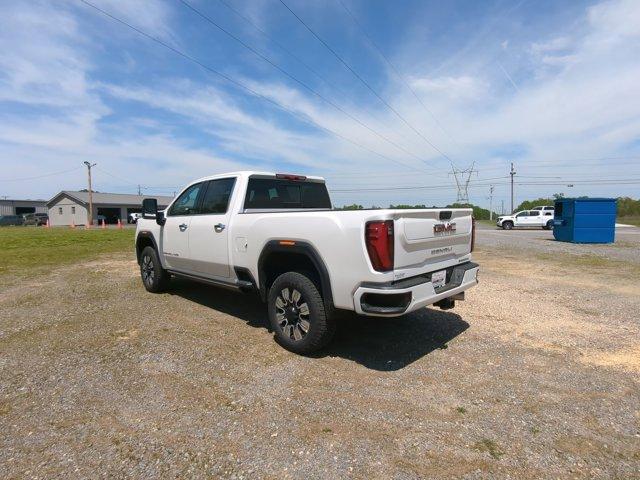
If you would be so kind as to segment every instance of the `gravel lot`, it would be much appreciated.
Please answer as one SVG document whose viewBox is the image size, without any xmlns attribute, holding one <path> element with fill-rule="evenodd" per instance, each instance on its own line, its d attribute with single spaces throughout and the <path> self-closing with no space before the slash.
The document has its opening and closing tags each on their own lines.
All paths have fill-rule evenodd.
<svg viewBox="0 0 640 480">
<path fill-rule="evenodd" d="M 491 248 L 501 248 L 532 251 L 554 255 L 559 254 L 579 255 L 577 256 L 592 255 L 613 260 L 640 264 L 640 228 L 632 227 L 625 227 L 616 229 L 615 244 L 577 244 L 555 241 L 552 231 L 537 229 L 519 229 L 508 231 L 483 223 L 477 223 L 481 233 L 478 237 L 479 245 Z"/>
<path fill-rule="evenodd" d="M 613 259 L 638 261 L 638 233 L 631 233 L 617 246 L 576 246 L 548 241 L 549 232 L 501 232 L 488 228 L 479 232 L 476 260 L 482 265 L 481 282 L 452 312 L 428 309 L 396 320 L 344 317 L 332 347 L 312 359 L 293 355 L 276 345 L 266 328 L 265 309 L 255 298 L 182 281 L 176 282 L 171 293 L 151 296 L 142 289 L 132 255 L 113 254 L 97 261 L 63 267 L 0 290 L 0 475 L 6 478 L 196 477 L 253 478 L 640 478 L 640 282 L 634 271 L 620 270 L 618 263 L 591 265 L 535 261 L 528 253 L 535 251 L 575 255 L 594 254 Z"/>
</svg>

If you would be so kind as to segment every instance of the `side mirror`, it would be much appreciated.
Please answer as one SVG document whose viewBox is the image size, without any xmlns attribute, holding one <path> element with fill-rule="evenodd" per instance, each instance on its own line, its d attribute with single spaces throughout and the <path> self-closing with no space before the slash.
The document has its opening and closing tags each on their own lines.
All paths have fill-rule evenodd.
<svg viewBox="0 0 640 480">
<path fill-rule="evenodd" d="M 155 219 L 158 225 L 164 225 L 165 221 L 163 212 L 158 211 L 157 199 L 151 198 L 145 198 L 142 203 L 142 217 L 145 219 Z"/>
</svg>

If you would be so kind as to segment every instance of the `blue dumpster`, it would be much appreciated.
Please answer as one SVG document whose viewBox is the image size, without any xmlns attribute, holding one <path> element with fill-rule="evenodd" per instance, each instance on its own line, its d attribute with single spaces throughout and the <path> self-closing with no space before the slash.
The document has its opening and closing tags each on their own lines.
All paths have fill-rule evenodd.
<svg viewBox="0 0 640 480">
<path fill-rule="evenodd" d="M 555 240 L 577 243 L 613 243 L 615 235 L 616 205 L 616 199 L 606 198 L 564 198 L 555 201 L 554 220 L 554 228 L 553 232 Z"/>
</svg>

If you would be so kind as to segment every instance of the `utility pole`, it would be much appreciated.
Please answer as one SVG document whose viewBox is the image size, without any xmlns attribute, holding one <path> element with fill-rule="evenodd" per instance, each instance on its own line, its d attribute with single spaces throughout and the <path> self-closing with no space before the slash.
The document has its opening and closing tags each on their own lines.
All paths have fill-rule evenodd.
<svg viewBox="0 0 640 480">
<path fill-rule="evenodd" d="M 514 169 L 514 165 L 512 161 L 511 165 L 511 169 L 510 173 L 511 179 L 511 213 L 513 213 L 514 209 L 514 176 L 516 175 L 516 171 Z"/>
<path fill-rule="evenodd" d="M 493 198 L 494 186 L 492 185 L 490 185 L 490 197 L 489 195 L 490 203 L 490 221 L 494 220 L 493 219 L 493 206 L 492 208 L 493 202 Z"/>
<path fill-rule="evenodd" d="M 84 161 L 84 163 L 87 167 L 88 171 L 88 187 L 89 201 L 88 224 L 93 226 L 93 212 L 92 189 L 91 168 L 96 165 L 96 163 L 92 164 L 88 161 Z"/>
<path fill-rule="evenodd" d="M 502 199 L 501 202 L 501 215 L 504 215 L 504 199 Z"/>
<path fill-rule="evenodd" d="M 141 193 L 141 186 L 142 185 L 138 184 L 138 194 L 140 197 Z"/>
</svg>

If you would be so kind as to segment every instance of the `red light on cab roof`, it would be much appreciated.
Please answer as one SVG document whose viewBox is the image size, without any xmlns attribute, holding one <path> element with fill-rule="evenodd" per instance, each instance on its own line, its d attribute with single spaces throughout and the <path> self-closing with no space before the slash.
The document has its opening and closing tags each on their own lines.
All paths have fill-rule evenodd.
<svg viewBox="0 0 640 480">
<path fill-rule="evenodd" d="M 291 174 L 278 173 L 277 175 L 276 173 L 276 178 L 297 181 L 302 181 L 306 180 L 306 176 Z"/>
</svg>

